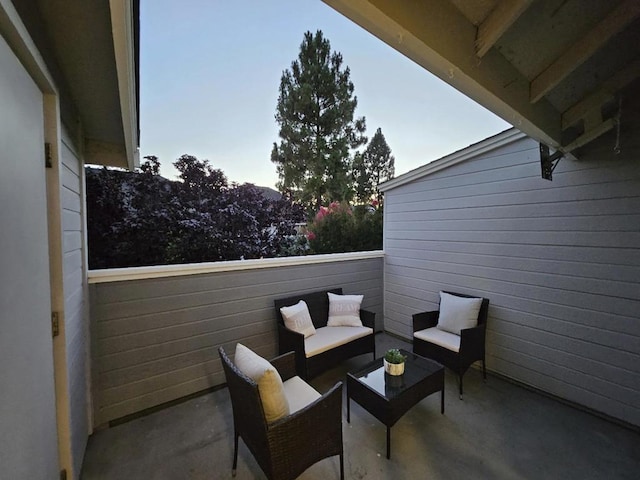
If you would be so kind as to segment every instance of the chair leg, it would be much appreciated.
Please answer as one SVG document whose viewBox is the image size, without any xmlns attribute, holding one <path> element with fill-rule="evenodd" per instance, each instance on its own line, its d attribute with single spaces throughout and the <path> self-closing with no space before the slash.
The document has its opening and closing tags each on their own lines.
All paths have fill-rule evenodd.
<svg viewBox="0 0 640 480">
<path fill-rule="evenodd" d="M 483 375 L 483 379 L 486 384 L 487 379 L 486 370 L 486 366 L 484 356 L 482 361 Z"/>
<path fill-rule="evenodd" d="M 459 399 L 462 400 L 463 400 L 463 374 L 459 374 Z"/>
<path fill-rule="evenodd" d="M 239 437 L 237 433 L 234 432 L 234 454 L 232 472 L 232 476 L 235 477 L 237 472 L 238 447 L 238 441 Z"/>
<path fill-rule="evenodd" d="M 344 462 L 343 453 L 340 453 L 339 459 L 340 463 L 340 479 L 343 480 L 344 480 Z"/>
</svg>

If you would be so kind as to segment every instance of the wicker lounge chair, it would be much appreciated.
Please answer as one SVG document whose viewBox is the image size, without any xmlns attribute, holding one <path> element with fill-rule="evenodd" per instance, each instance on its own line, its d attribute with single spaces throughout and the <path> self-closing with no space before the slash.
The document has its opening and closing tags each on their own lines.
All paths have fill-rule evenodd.
<svg viewBox="0 0 640 480">
<path fill-rule="evenodd" d="M 338 383 L 326 393 L 304 407 L 269 424 L 265 417 L 257 383 L 243 374 L 229 358 L 221 346 L 219 352 L 231 398 L 234 427 L 234 448 L 233 471 L 234 477 L 237 466 L 239 436 L 243 439 L 268 479 L 273 480 L 286 480 L 295 478 L 318 461 L 339 454 L 340 470 L 340 478 L 344 479 L 344 466 L 342 424 L 342 381 Z M 270 361 L 280 375 L 285 385 L 289 380 L 302 381 L 296 376 L 294 354 L 290 352 Z"/>
<path fill-rule="evenodd" d="M 418 313 L 413 315 L 413 353 L 435 360 L 454 371 L 458 375 L 460 399 L 463 394 L 463 376 L 470 366 L 477 361 L 482 361 L 483 376 L 486 381 L 485 350 L 485 337 L 489 300 L 483 297 L 477 319 L 477 327 L 462 329 L 459 336 L 451 333 L 441 331 L 437 327 L 441 310 Z M 457 297 L 470 299 L 478 297 L 451 292 L 442 292 Z"/>
</svg>

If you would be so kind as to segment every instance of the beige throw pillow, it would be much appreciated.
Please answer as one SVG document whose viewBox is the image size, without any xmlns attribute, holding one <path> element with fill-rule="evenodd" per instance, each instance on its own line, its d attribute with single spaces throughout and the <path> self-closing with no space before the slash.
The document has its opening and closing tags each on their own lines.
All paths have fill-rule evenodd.
<svg viewBox="0 0 640 480">
<path fill-rule="evenodd" d="M 238 343 L 236 347 L 234 360 L 235 364 L 239 370 L 258 384 L 258 388 L 263 407 L 266 421 L 270 423 L 290 414 L 289 404 L 285 395 L 282 379 L 276 369 L 272 366 L 270 362 L 258 355 L 250 349 L 243 345 Z"/>
<path fill-rule="evenodd" d="M 303 334 L 306 338 L 316 333 L 316 330 L 313 324 L 306 302 L 301 299 L 298 303 L 292 306 L 282 307 L 280 309 L 286 327 L 291 330 Z"/>
<path fill-rule="evenodd" d="M 328 293 L 329 303 L 329 309 L 327 326 L 363 326 L 360 316 L 360 306 L 363 299 L 363 295 L 341 295 Z"/>
<path fill-rule="evenodd" d="M 469 298 L 452 295 L 444 292 L 440 292 L 440 305 L 439 318 L 437 328 L 457 335 L 461 335 L 461 330 L 477 326 L 477 322 L 478 316 L 482 302 L 482 298 Z"/>
</svg>

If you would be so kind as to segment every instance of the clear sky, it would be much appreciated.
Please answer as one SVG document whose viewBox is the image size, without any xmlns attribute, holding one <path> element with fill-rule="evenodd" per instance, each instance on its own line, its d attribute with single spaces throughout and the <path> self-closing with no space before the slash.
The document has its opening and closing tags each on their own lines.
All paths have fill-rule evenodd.
<svg viewBox="0 0 640 480">
<path fill-rule="evenodd" d="M 508 124 L 394 50 L 319 0 L 142 0 L 141 8 L 141 156 L 157 155 L 161 163 L 161 174 L 172 179 L 177 173 L 171 164 L 182 154 L 193 155 L 222 170 L 230 181 L 274 187 L 277 177 L 275 166 L 269 159 L 273 143 L 279 142 L 277 125 L 274 118 L 281 74 L 298 56 L 304 32 L 322 30 L 333 51 L 342 52 L 344 64 L 349 67 L 358 102 L 356 117 L 365 116 L 369 139 L 380 126 L 395 159 L 397 176 L 509 128 Z"/>
</svg>

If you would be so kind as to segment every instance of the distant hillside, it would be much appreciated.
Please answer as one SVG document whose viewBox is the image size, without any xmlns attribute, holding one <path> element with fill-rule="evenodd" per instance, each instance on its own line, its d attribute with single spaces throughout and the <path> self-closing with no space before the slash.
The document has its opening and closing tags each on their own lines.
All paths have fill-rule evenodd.
<svg viewBox="0 0 640 480">
<path fill-rule="evenodd" d="M 252 185 L 261 192 L 265 199 L 276 201 L 282 199 L 282 194 L 270 187 Z M 139 172 L 135 172 L 119 169 L 109 169 L 110 171 L 115 172 L 123 178 L 131 178 L 140 174 Z M 157 174 L 155 177 L 157 181 L 166 185 L 170 185 L 181 181 L 175 180 L 168 179 Z M 88 165 L 84 168 L 94 174 L 98 174 L 104 167 L 97 167 Z"/>
<path fill-rule="evenodd" d="M 282 194 L 275 190 L 269 187 L 255 186 L 258 190 L 260 190 L 265 198 L 270 200 L 277 201 L 281 199 L 282 198 Z"/>
</svg>

